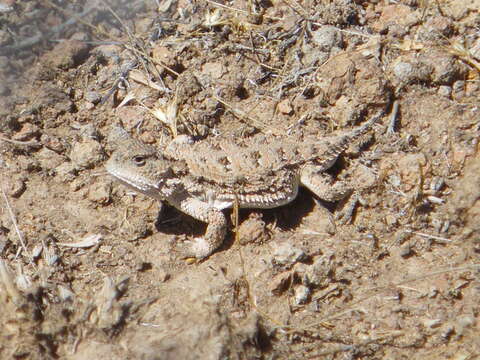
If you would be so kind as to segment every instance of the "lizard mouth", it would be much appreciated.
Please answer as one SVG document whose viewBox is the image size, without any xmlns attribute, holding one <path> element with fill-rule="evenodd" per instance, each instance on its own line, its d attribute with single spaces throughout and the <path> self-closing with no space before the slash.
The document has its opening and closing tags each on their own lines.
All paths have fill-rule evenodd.
<svg viewBox="0 0 480 360">
<path fill-rule="evenodd" d="M 129 188 L 137 192 L 159 200 L 164 200 L 161 196 L 160 187 L 151 183 L 151 182 L 146 179 L 141 177 L 137 177 L 134 179 L 130 177 L 126 176 L 119 172 L 107 168 L 107 172 L 118 181 Z"/>
</svg>

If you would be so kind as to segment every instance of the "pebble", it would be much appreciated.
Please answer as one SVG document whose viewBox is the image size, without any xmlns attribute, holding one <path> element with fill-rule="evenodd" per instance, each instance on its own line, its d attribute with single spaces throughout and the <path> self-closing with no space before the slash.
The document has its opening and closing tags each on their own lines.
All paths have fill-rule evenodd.
<svg viewBox="0 0 480 360">
<path fill-rule="evenodd" d="M 437 327 L 441 324 L 441 320 L 439 319 L 423 319 L 422 322 L 423 326 L 427 328 L 433 328 Z"/>
<path fill-rule="evenodd" d="M 102 97 L 101 96 L 98 92 L 94 91 L 88 91 L 85 95 L 85 100 L 93 104 L 98 104 L 100 101 Z"/>
<path fill-rule="evenodd" d="M 89 187 L 88 199 L 93 202 L 99 203 L 101 204 L 105 204 L 109 203 L 111 194 L 111 182 L 108 182 L 102 179 L 102 180 Z"/>
<path fill-rule="evenodd" d="M 323 287 L 328 285 L 329 281 L 329 277 L 332 267 L 331 260 L 329 256 L 322 256 L 316 258 L 313 264 L 307 268 L 304 278 L 304 284 L 309 286 L 318 287 Z"/>
<path fill-rule="evenodd" d="M 437 92 L 438 92 L 439 95 L 445 97 L 450 98 L 452 91 L 452 87 L 443 85 L 439 87 Z"/>
<path fill-rule="evenodd" d="M 320 51 L 329 52 L 334 48 L 342 48 L 343 44 L 343 37 L 341 32 L 336 28 L 332 26 L 323 26 L 317 30 L 312 33 L 312 39 L 315 44 L 319 47 Z"/>
<path fill-rule="evenodd" d="M 289 115 L 293 113 L 293 109 L 290 103 L 289 99 L 284 99 L 279 103 L 277 108 L 280 113 L 284 114 Z"/>
<path fill-rule="evenodd" d="M 394 62 L 392 69 L 393 73 L 398 80 L 402 83 L 409 83 L 429 81 L 432 70 L 431 68 L 422 63 L 418 62 L 403 61 L 401 60 Z"/>
<path fill-rule="evenodd" d="M 310 289 L 307 287 L 303 285 L 300 285 L 295 288 L 295 302 L 297 305 L 306 304 L 310 296 Z"/>
<path fill-rule="evenodd" d="M 70 157 L 73 163 L 79 168 L 89 168 L 93 167 L 96 163 L 100 162 L 103 158 L 101 145 L 96 141 L 92 139 L 87 139 L 83 141 L 75 143 L 70 154 Z"/>
<path fill-rule="evenodd" d="M 274 260 L 277 264 L 286 265 L 290 266 L 302 260 L 306 257 L 305 253 L 302 250 L 295 247 L 287 241 L 278 245 L 274 250 L 273 254 Z"/>
</svg>

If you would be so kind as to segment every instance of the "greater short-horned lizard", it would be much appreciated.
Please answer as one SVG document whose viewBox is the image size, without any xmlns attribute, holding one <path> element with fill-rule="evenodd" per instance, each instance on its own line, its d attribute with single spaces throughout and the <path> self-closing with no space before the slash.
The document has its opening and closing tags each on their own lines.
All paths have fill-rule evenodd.
<svg viewBox="0 0 480 360">
<path fill-rule="evenodd" d="M 206 234 L 202 237 L 195 238 L 188 251 L 188 255 L 198 258 L 205 258 L 214 252 L 222 243 L 226 234 L 227 224 L 223 209 L 232 208 L 236 201 L 240 208 L 272 208 L 284 205 L 290 202 L 297 196 L 299 185 L 305 186 L 321 199 L 327 201 L 336 201 L 346 196 L 346 187 L 341 183 L 337 182 L 326 172 L 353 141 L 368 131 L 383 114 L 378 114 L 362 125 L 342 135 L 296 141 L 291 139 L 265 136 L 252 140 L 246 139 L 240 144 L 214 138 L 194 142 L 188 136 L 179 136 L 168 145 L 160 149 L 148 146 L 133 138 L 124 130 L 120 128 L 115 129 L 116 150 L 112 154 L 106 165 L 107 171 L 122 183 L 139 192 L 161 201 L 166 201 L 181 211 L 207 224 Z"/>
</svg>

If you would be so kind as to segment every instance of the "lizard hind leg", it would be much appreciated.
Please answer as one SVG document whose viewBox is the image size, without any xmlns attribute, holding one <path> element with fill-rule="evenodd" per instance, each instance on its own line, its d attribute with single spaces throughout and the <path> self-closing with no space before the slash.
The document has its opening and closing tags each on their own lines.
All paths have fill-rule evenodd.
<svg viewBox="0 0 480 360">
<path fill-rule="evenodd" d="M 318 168 L 313 165 L 303 167 L 300 173 L 300 183 L 311 191 L 319 198 L 328 202 L 335 202 L 345 198 L 351 194 L 352 190 L 343 181 L 336 181 L 328 174 L 318 170 Z"/>
<path fill-rule="evenodd" d="M 335 219 L 341 224 L 346 224 L 351 222 L 355 208 L 360 199 L 361 199 L 357 191 L 348 186 L 346 182 L 336 181 L 327 173 L 317 171 L 315 166 L 308 166 L 301 170 L 300 178 L 301 184 L 306 187 L 322 200 L 329 202 L 333 202 L 340 201 L 341 210 L 336 214 Z"/>
</svg>

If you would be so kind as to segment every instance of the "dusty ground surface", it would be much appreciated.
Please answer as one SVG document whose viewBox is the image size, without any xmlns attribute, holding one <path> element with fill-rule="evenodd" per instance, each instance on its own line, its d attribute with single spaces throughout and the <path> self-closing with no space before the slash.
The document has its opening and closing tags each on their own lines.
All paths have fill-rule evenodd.
<svg viewBox="0 0 480 360">
<path fill-rule="evenodd" d="M 480 160 L 477 145 L 479 130 L 480 4 L 479 0 L 414 1 L 309 0 L 303 1 L 163 1 L 111 2 L 77 1 L 72 3 L 2 0 L 0 7 L 0 160 L 2 193 L 0 211 L 0 358 L 10 359 L 477 359 L 479 354 Z M 339 178 L 356 179 L 361 197 L 349 224 L 334 221 L 343 203 L 322 203 L 306 190 L 290 205 L 267 211 L 242 210 L 236 238 L 233 224 L 222 249 L 198 264 L 180 257 L 173 245 L 202 233 L 206 226 L 167 206 L 159 217 L 156 201 L 132 193 L 106 175 L 103 166 L 114 146 L 108 139 L 111 127 L 119 123 L 145 142 L 155 144 L 182 133 L 202 137 L 235 135 L 239 139 L 263 132 L 284 136 L 303 134 L 322 136 L 357 125 L 381 107 L 389 112 L 361 144 L 354 144 L 331 172 Z"/>
</svg>

